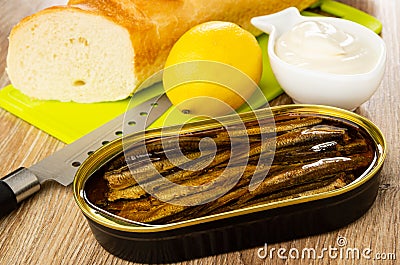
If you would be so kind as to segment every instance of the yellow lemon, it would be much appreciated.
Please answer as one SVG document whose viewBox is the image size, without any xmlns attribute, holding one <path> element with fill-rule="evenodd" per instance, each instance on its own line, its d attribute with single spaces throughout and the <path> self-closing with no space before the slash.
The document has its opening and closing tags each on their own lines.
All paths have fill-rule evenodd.
<svg viewBox="0 0 400 265">
<path fill-rule="evenodd" d="M 166 61 L 163 77 L 163 83 L 167 96 L 176 107 L 182 111 L 196 115 L 213 117 L 226 114 L 241 106 L 254 92 L 261 77 L 262 71 L 262 54 L 261 49 L 256 39 L 252 34 L 231 22 L 213 21 L 197 25 L 182 35 L 172 48 Z"/>
</svg>

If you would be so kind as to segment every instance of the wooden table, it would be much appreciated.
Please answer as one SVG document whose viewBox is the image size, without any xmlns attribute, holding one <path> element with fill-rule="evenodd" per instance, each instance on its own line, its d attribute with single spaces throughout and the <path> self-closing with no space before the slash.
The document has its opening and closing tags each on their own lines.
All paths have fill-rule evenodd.
<svg viewBox="0 0 400 265">
<path fill-rule="evenodd" d="M 399 44 L 400 38 L 400 0 L 346 0 L 345 3 L 352 5 L 375 16 L 383 22 L 382 38 L 386 41 L 388 52 L 388 62 L 384 79 L 375 95 L 366 103 L 356 110 L 359 114 L 366 116 L 379 126 L 386 137 L 388 145 L 388 156 L 381 174 L 381 182 L 376 201 L 370 210 L 358 220 L 347 226 L 332 232 L 296 240 L 269 245 L 268 249 L 275 248 L 295 249 L 314 248 L 319 249 L 337 246 L 337 237 L 344 237 L 347 241 L 347 247 L 362 249 L 371 248 L 371 258 L 381 253 L 387 260 L 347 259 L 334 258 L 324 254 L 323 260 L 303 259 L 283 259 L 276 254 L 271 258 L 260 259 L 257 254 L 258 248 L 250 249 L 181 263 L 183 264 L 347 264 L 400 264 L 399 222 L 400 180 L 399 176 L 400 166 L 398 160 L 400 153 L 399 99 L 400 95 L 400 51 Z M 50 182 L 45 184 L 39 194 L 21 204 L 19 208 L 8 216 L 0 219 L 0 264 L 126 264 L 130 263 L 107 253 L 95 240 L 83 216 L 74 201 L 71 187 L 64 187 Z M 46 157 L 65 145 L 61 142 L 0 108 L 0 177 L 21 166 L 28 166 Z M 7 85 L 9 81 L 4 70 L 8 43 L 7 37 L 12 26 L 24 17 L 47 6 L 61 4 L 66 1 L 36 0 L 32 1 L 14 0 L 1 0 L 0 8 L 0 87 Z M 289 98 L 283 94 L 274 104 L 290 102 Z M 397 255 L 397 262 L 392 254 Z"/>
</svg>

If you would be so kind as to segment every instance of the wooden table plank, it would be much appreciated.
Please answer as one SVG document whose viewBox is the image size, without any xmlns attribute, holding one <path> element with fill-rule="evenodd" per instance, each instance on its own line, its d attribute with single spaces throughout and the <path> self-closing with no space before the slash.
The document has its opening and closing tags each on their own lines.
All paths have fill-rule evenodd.
<svg viewBox="0 0 400 265">
<path fill-rule="evenodd" d="M 396 253 L 397 260 L 366 260 L 331 258 L 325 255 L 323 259 L 281 259 L 276 255 L 272 258 L 260 259 L 257 255 L 258 248 L 246 250 L 179 263 L 180 264 L 351 264 L 399 264 L 400 255 L 399 242 L 399 206 L 400 196 L 399 192 L 400 150 L 399 129 L 400 69 L 399 29 L 400 21 L 400 0 L 345 0 L 344 2 L 374 15 L 383 22 L 382 36 L 388 46 L 388 63 L 384 80 L 374 96 L 356 111 L 360 114 L 366 116 L 379 126 L 385 134 L 388 145 L 388 156 L 381 175 L 381 186 L 376 201 L 370 210 L 358 220 L 351 224 L 332 232 L 300 239 L 270 245 L 267 249 L 276 248 L 296 249 L 337 247 L 337 240 L 339 236 L 347 238 L 347 247 L 363 249 L 370 248 L 373 256 L 377 253 Z M 106 252 L 95 240 L 83 216 L 74 202 L 71 188 L 47 182 L 40 193 L 23 203 L 16 211 L 0 220 L 0 264 L 131 264 Z M 21 166 L 29 166 L 64 146 L 61 142 L 1 109 L 0 112 L 0 177 Z M 15 0 L 1 0 L 0 5 L 0 84 L 1 88 L 9 83 L 7 76 L 4 71 L 7 48 L 7 36 L 11 27 L 23 17 L 47 6 L 64 3 L 64 1 L 37 0 L 33 1 Z M 290 102 L 287 96 L 282 96 L 276 104 Z"/>
</svg>

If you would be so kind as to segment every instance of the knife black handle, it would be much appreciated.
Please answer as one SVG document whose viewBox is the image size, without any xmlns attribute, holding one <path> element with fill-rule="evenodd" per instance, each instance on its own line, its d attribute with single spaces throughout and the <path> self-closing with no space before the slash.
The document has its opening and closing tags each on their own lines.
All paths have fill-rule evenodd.
<svg viewBox="0 0 400 265">
<path fill-rule="evenodd" d="M 35 193 L 40 190 L 40 184 L 38 179 L 29 169 L 21 167 L 6 176 L 0 180 L 0 218 L 7 215 L 17 208 L 19 203 L 25 199 L 29 197 Z"/>
<path fill-rule="evenodd" d="M 0 181 L 0 217 L 4 216 L 8 214 L 18 207 L 18 205 L 15 194 L 11 188 L 5 181 L 1 180 Z"/>
</svg>

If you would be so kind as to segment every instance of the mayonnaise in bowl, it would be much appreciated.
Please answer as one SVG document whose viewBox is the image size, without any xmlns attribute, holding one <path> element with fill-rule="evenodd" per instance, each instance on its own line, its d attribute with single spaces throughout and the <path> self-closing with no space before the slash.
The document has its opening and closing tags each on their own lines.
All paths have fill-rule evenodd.
<svg viewBox="0 0 400 265">
<path fill-rule="evenodd" d="M 308 69 L 337 74 L 358 74 L 367 72 L 373 69 L 379 57 L 377 52 L 368 43 L 364 43 L 358 38 L 336 27 L 330 23 L 322 21 L 304 21 L 296 25 L 290 30 L 281 35 L 277 40 L 275 47 L 275 51 L 278 57 L 287 63 Z"/>
<path fill-rule="evenodd" d="M 289 8 L 275 14 L 253 18 L 251 23 L 263 31 L 269 34 L 268 52 L 272 69 L 278 81 L 287 94 L 297 103 L 320 104 L 329 105 L 349 109 L 354 109 L 369 99 L 378 87 L 383 77 L 386 59 L 386 49 L 383 40 L 375 33 L 369 29 L 356 23 L 343 19 L 328 17 L 302 17 L 296 8 Z"/>
</svg>

